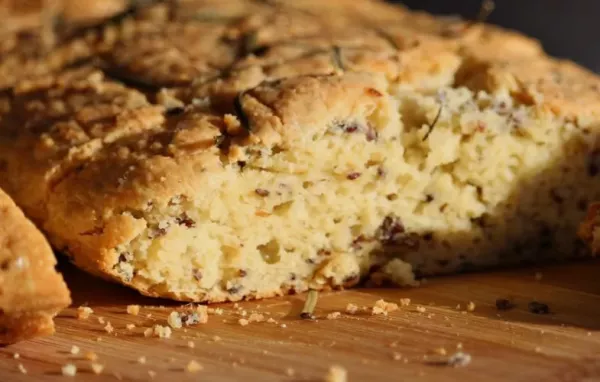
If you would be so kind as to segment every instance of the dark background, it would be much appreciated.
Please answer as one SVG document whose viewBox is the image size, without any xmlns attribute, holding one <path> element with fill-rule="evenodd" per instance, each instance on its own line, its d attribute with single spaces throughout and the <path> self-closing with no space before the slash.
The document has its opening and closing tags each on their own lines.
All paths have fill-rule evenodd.
<svg viewBox="0 0 600 382">
<path fill-rule="evenodd" d="M 541 40 L 546 51 L 551 55 L 571 59 L 595 71 L 600 73 L 600 0 L 495 0 L 496 8 L 486 21 L 520 31 Z M 474 18 L 479 12 L 481 0 L 397 0 L 391 2 L 402 3 L 412 8 L 424 10 L 439 14 L 458 14 L 468 18 Z"/>
</svg>

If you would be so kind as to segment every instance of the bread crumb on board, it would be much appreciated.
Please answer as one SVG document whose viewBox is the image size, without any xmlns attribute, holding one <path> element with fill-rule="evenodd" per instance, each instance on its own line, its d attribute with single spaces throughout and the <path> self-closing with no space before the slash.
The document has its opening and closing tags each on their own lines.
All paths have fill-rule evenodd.
<svg viewBox="0 0 600 382">
<path fill-rule="evenodd" d="M 167 326 L 156 325 L 153 327 L 153 331 L 152 334 L 156 337 L 162 338 L 166 338 L 167 339 L 171 337 L 172 332 L 171 328 Z"/>
<path fill-rule="evenodd" d="M 25 374 L 27 374 L 27 370 L 22 363 L 19 363 L 18 365 L 18 369 L 20 373 Z"/>
<path fill-rule="evenodd" d="M 293 368 L 289 367 L 285 370 L 286 375 L 291 377 L 295 375 L 295 370 Z"/>
<path fill-rule="evenodd" d="M 347 371 L 344 367 L 337 365 L 332 365 L 329 369 L 327 374 L 325 378 L 325 382 L 347 382 Z"/>
<path fill-rule="evenodd" d="M 372 308 L 372 314 L 375 315 L 383 315 L 387 316 L 389 312 L 392 312 L 398 310 L 398 305 L 394 303 L 390 303 L 385 301 L 382 299 L 378 300 L 377 300 Z"/>
<path fill-rule="evenodd" d="M 137 363 L 141 364 L 145 364 L 146 362 L 146 357 L 144 356 L 140 356 L 139 358 L 138 356 Z"/>
<path fill-rule="evenodd" d="M 91 314 L 93 314 L 94 310 L 89 307 L 85 306 L 81 306 L 77 308 L 77 312 L 76 315 L 77 319 L 82 320 L 88 319 Z"/>
<path fill-rule="evenodd" d="M 16 353 L 13 354 L 13 358 L 15 359 L 19 359 L 20 358 L 20 354 L 16 352 Z"/>
<path fill-rule="evenodd" d="M 136 316 L 139 314 L 140 310 L 140 305 L 128 305 L 126 308 L 127 315 L 128 314 Z"/>
<path fill-rule="evenodd" d="M 77 367 L 73 364 L 70 363 L 65 365 L 61 368 L 62 375 L 67 376 L 75 376 L 77 373 Z"/>
<path fill-rule="evenodd" d="M 359 308 L 358 306 L 352 303 L 348 303 L 345 310 L 347 314 L 355 314 L 358 312 Z"/>
<path fill-rule="evenodd" d="M 91 361 L 96 361 L 98 359 L 98 355 L 94 352 L 93 351 L 89 351 L 85 353 L 84 358 Z"/>
<path fill-rule="evenodd" d="M 107 322 L 107 323 L 104 328 L 105 331 L 110 334 L 114 332 L 114 328 L 110 322 L 111 321 Z"/>
<path fill-rule="evenodd" d="M 190 348 L 195 348 L 195 343 L 192 341 L 188 341 L 187 343 L 187 347 Z"/>
<path fill-rule="evenodd" d="M 70 350 L 70 352 L 72 355 L 76 355 L 79 354 L 80 350 L 81 349 L 77 346 L 73 345 Z"/>
<path fill-rule="evenodd" d="M 127 330 L 132 331 L 136 328 L 136 325 L 132 323 L 128 324 L 127 323 L 126 328 Z"/>
<path fill-rule="evenodd" d="M 204 368 L 201 364 L 194 360 L 190 360 L 186 366 L 186 371 L 190 373 L 194 373 L 203 370 Z"/>
<path fill-rule="evenodd" d="M 246 326 L 250 323 L 249 322 L 247 319 L 241 318 L 238 320 L 238 324 L 242 326 Z"/>
<path fill-rule="evenodd" d="M 91 363 L 90 367 L 91 367 L 92 372 L 97 375 L 101 374 L 104 369 L 104 365 L 97 363 Z"/>
<path fill-rule="evenodd" d="M 330 320 L 334 320 L 339 318 L 341 317 L 341 313 L 336 311 L 337 312 L 334 312 L 327 314 L 326 319 Z"/>
<path fill-rule="evenodd" d="M 473 312 L 475 310 L 476 306 L 474 302 L 470 301 L 469 301 L 466 307 L 466 310 L 469 312 Z"/>
</svg>

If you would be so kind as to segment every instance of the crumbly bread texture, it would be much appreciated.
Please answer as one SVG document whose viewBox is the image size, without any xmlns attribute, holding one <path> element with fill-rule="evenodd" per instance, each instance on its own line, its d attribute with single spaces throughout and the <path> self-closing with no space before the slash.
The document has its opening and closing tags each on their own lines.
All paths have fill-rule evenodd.
<svg viewBox="0 0 600 382">
<path fill-rule="evenodd" d="M 47 233 L 53 245 L 83 269 L 130 286 L 147 295 L 210 302 L 266 297 L 305 290 L 348 287 L 371 275 L 378 281 L 412 285 L 421 276 L 584 255 L 575 233 L 589 201 L 600 198 L 596 149 L 600 123 L 600 79 L 575 64 L 546 57 L 537 41 L 495 27 L 452 19 L 440 19 L 377 1 L 174 1 L 151 5 L 119 21 L 88 31 L 84 44 L 91 59 L 68 65 L 61 50 L 74 44 L 78 36 L 61 40 L 49 54 L 23 58 L 26 65 L 44 67 L 50 59 L 57 64 L 49 71 L 13 79 L 9 94 L 0 99 L 0 183 Z"/>
<path fill-rule="evenodd" d="M 0 344 L 8 344 L 41 335 L 48 335 L 54 332 L 53 317 L 62 309 L 70 304 L 69 292 L 61 276 L 54 269 L 56 261 L 51 249 L 44 237 L 7 195 L 0 190 Z"/>
</svg>

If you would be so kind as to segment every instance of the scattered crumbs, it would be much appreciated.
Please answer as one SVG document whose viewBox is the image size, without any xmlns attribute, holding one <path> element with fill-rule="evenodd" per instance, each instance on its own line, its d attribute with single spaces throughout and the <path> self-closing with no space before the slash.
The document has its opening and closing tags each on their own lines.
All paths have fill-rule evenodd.
<svg viewBox="0 0 600 382">
<path fill-rule="evenodd" d="M 463 344 L 461 343 L 457 343 L 456 348 L 457 349 L 463 349 Z"/>
<path fill-rule="evenodd" d="M 240 308 L 239 304 L 238 303 L 234 303 L 233 308 L 236 309 Z"/>
<path fill-rule="evenodd" d="M 201 364 L 194 360 L 191 360 L 186 366 L 186 371 L 192 373 L 194 373 L 203 370 L 204 368 Z"/>
<path fill-rule="evenodd" d="M 267 323 L 273 323 L 277 324 L 277 321 L 271 317 L 268 319 L 267 318 Z"/>
<path fill-rule="evenodd" d="M 350 303 L 348 303 L 345 310 L 346 310 L 347 313 L 351 314 L 355 314 L 358 312 L 359 308 L 357 305 Z"/>
<path fill-rule="evenodd" d="M 331 365 L 325 378 L 325 382 L 346 382 L 347 380 L 347 371 L 344 367 L 337 365 Z"/>
<path fill-rule="evenodd" d="M 459 351 L 453 354 L 452 356 L 448 357 L 437 355 L 432 358 L 424 355 L 425 362 L 432 365 L 444 366 L 461 367 L 466 366 L 471 363 L 472 358 L 470 354 Z"/>
<path fill-rule="evenodd" d="M 18 366 L 18 370 L 23 374 L 27 374 L 27 370 L 22 363 L 19 363 Z"/>
<path fill-rule="evenodd" d="M 500 298 L 496 300 L 495 304 L 497 309 L 500 310 L 504 311 L 509 310 L 515 307 L 515 305 L 510 299 L 504 298 Z"/>
<path fill-rule="evenodd" d="M 455 367 L 461 367 L 466 366 L 471 363 L 472 358 L 470 354 L 462 352 L 458 352 L 454 354 L 448 359 L 448 365 Z"/>
<path fill-rule="evenodd" d="M 401 298 L 400 301 L 400 306 L 404 306 L 402 307 L 409 306 L 411 303 L 411 299 L 409 298 Z"/>
<path fill-rule="evenodd" d="M 101 374 L 104 369 L 104 365 L 97 363 L 91 363 L 90 367 L 91 367 L 92 372 L 97 375 Z"/>
<path fill-rule="evenodd" d="M 105 322 L 104 317 L 98 317 L 97 319 L 99 324 L 105 324 Z"/>
<path fill-rule="evenodd" d="M 531 313 L 538 314 L 549 314 L 550 312 L 549 306 L 547 304 L 538 302 L 537 301 L 533 301 L 528 304 L 528 308 Z"/>
<path fill-rule="evenodd" d="M 289 367 L 285 370 L 286 375 L 291 377 L 295 375 L 295 370 L 293 368 Z"/>
<path fill-rule="evenodd" d="M 334 312 L 327 314 L 326 318 L 329 320 L 333 320 L 338 319 L 341 315 L 341 313 L 336 311 L 337 312 Z"/>
<path fill-rule="evenodd" d="M 247 311 L 243 310 L 238 313 L 241 317 L 246 317 L 247 315 Z"/>
<path fill-rule="evenodd" d="M 187 343 L 187 347 L 190 348 L 195 348 L 195 343 L 192 341 L 188 341 Z"/>
<path fill-rule="evenodd" d="M 98 358 L 98 356 L 95 352 L 89 351 L 85 353 L 84 358 L 91 361 L 96 361 Z"/>
<path fill-rule="evenodd" d="M 397 352 L 393 352 L 392 355 L 393 360 L 398 361 L 402 359 L 402 354 Z"/>
<path fill-rule="evenodd" d="M 110 334 L 114 332 L 114 329 L 110 322 L 107 322 L 107 323 L 104 328 L 105 331 Z"/>
<path fill-rule="evenodd" d="M 136 316 L 139 314 L 140 310 L 140 306 L 138 305 L 128 305 L 126 308 L 127 314 L 128 314 Z"/>
<path fill-rule="evenodd" d="M 73 345 L 70 350 L 70 352 L 72 355 L 76 355 L 79 354 L 80 350 L 81 349 L 77 346 Z"/>
<path fill-rule="evenodd" d="M 256 313 L 253 313 L 248 317 L 248 321 L 251 322 L 261 322 L 265 321 L 265 318 L 263 314 Z"/>
<path fill-rule="evenodd" d="M 81 306 L 77 308 L 77 312 L 76 315 L 77 319 L 82 320 L 88 319 L 89 317 L 93 312 L 93 310 L 89 307 L 85 306 Z"/>
<path fill-rule="evenodd" d="M 212 337 L 212 339 L 214 342 L 218 342 L 221 341 L 221 337 L 220 337 L 216 335 Z"/>
<path fill-rule="evenodd" d="M 249 322 L 248 320 L 244 318 L 240 318 L 238 321 L 238 324 L 242 326 L 246 326 L 250 323 Z"/>
<path fill-rule="evenodd" d="M 417 306 L 416 309 L 417 312 L 422 313 L 426 312 L 426 308 L 423 306 Z"/>
<path fill-rule="evenodd" d="M 148 375 L 149 375 L 151 379 L 155 378 L 156 374 L 156 372 L 152 370 L 150 370 L 148 371 Z"/>
<path fill-rule="evenodd" d="M 283 328 L 287 328 L 287 325 L 285 324 L 281 324 L 280 327 Z"/>
<path fill-rule="evenodd" d="M 150 313 L 146 314 L 146 318 L 148 318 L 148 319 L 152 317 L 152 315 L 153 314 Z"/>
<path fill-rule="evenodd" d="M 446 349 L 442 347 L 440 347 L 432 350 L 432 353 L 435 354 L 439 355 L 444 356 L 447 354 Z"/>
<path fill-rule="evenodd" d="M 76 375 L 77 371 L 77 367 L 73 364 L 65 364 L 61 369 L 62 375 L 66 376 L 70 376 L 72 377 Z"/>
<path fill-rule="evenodd" d="M 222 315 L 224 312 L 222 308 L 207 308 L 207 312 L 211 314 L 220 315 Z"/>
<path fill-rule="evenodd" d="M 195 312 L 197 316 L 194 317 L 198 323 L 204 324 L 208 322 L 208 316 L 209 314 L 207 306 L 203 305 L 198 305 L 196 308 Z M 222 313 L 222 308 L 221 311 Z"/>
<path fill-rule="evenodd" d="M 473 312 L 475 310 L 476 306 L 475 302 L 469 301 L 466 307 L 466 310 L 469 312 Z"/>
<path fill-rule="evenodd" d="M 13 356 L 14 359 L 18 359 L 20 358 L 20 354 L 18 353 L 14 353 Z"/>
<path fill-rule="evenodd" d="M 145 338 L 151 337 L 153 333 L 153 332 L 152 328 L 149 328 L 145 329 L 143 333 Z"/>
<path fill-rule="evenodd" d="M 456 310 L 460 310 L 461 309 L 461 305 L 459 304 L 457 304 L 455 308 Z"/>
<path fill-rule="evenodd" d="M 129 324 L 127 324 L 126 327 L 127 330 L 132 331 L 134 330 L 136 326 L 134 325 L 136 324 L 131 323 Z"/>
<path fill-rule="evenodd" d="M 378 300 L 377 300 L 372 308 L 372 314 L 374 315 L 378 315 L 382 314 L 386 316 L 387 316 L 389 312 L 392 312 L 398 310 L 398 305 L 394 303 L 389 303 L 385 301 L 382 299 Z"/>
<path fill-rule="evenodd" d="M 168 325 L 174 329 L 178 329 L 182 327 L 182 321 L 181 316 L 178 312 L 174 311 L 172 311 L 169 315 L 167 321 Z"/>
<path fill-rule="evenodd" d="M 156 337 L 162 338 L 166 338 L 167 339 L 171 337 L 172 332 L 171 328 L 167 326 L 155 325 L 153 328 L 153 335 Z"/>
<path fill-rule="evenodd" d="M 543 277 L 543 276 L 542 272 L 536 272 L 534 276 L 536 281 L 541 281 Z"/>
</svg>

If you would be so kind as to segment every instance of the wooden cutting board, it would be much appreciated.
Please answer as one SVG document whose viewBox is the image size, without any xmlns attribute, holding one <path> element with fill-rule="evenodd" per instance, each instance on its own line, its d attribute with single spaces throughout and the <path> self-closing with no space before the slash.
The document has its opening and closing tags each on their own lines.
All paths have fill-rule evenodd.
<svg viewBox="0 0 600 382">
<path fill-rule="evenodd" d="M 348 381 L 600 381 L 600 262 L 591 262 L 549 267 L 541 270 L 542 279 L 531 269 L 435 278 L 416 289 L 362 289 L 322 294 L 317 307 L 317 322 L 298 319 L 305 296 L 301 295 L 260 301 L 217 305 L 225 310 L 222 315 L 211 315 L 208 323 L 174 331 L 170 339 L 144 338 L 144 329 L 156 324 L 166 325 L 166 316 L 179 305 L 166 301 L 141 297 L 133 291 L 95 279 L 69 267 L 65 267 L 67 280 L 73 291 L 74 305 L 57 318 L 57 334 L 0 349 L 0 381 L 66 381 L 70 380 L 111 381 L 140 381 L 147 380 L 168 381 L 323 381 L 331 365 L 339 365 L 348 370 Z M 385 316 L 373 316 L 366 312 L 330 320 L 323 318 L 329 313 L 343 311 L 348 303 L 370 307 L 379 299 L 399 303 L 401 298 L 411 298 L 411 304 Z M 467 366 L 453 367 L 442 363 L 449 358 L 436 354 L 444 349 L 449 356 L 461 349 L 472 357 Z M 262 322 L 241 326 L 238 322 L 242 310 L 261 313 L 278 323 Z M 91 374 L 89 361 L 83 355 L 89 351 L 95 352 L 104 369 L 101 375 Z M 534 314 L 528 311 L 528 303 L 534 300 L 547 303 L 551 314 Z M 95 312 L 87 321 L 75 319 L 76 307 L 87 303 Z M 495 307 L 497 298 L 512 298 L 517 305 L 509 311 L 500 311 Z M 76 377 L 62 376 L 61 366 L 71 362 L 79 368 Z M 142 304 L 140 316 L 126 314 L 127 304 Z M 186 365 L 192 360 L 202 364 L 203 370 L 193 373 L 186 371 Z M 111 335 L 103 329 L 108 321 L 115 329 Z M 81 349 L 78 355 L 69 354 L 73 345 Z M 124 328 L 129 323 L 137 325 L 133 332 Z M 469 302 L 476 304 L 473 311 L 465 310 Z M 19 372 L 19 364 L 23 365 L 28 374 Z M 103 317 L 105 324 L 98 323 L 98 317 Z M 145 364 L 137 361 L 145 356 Z"/>
</svg>

